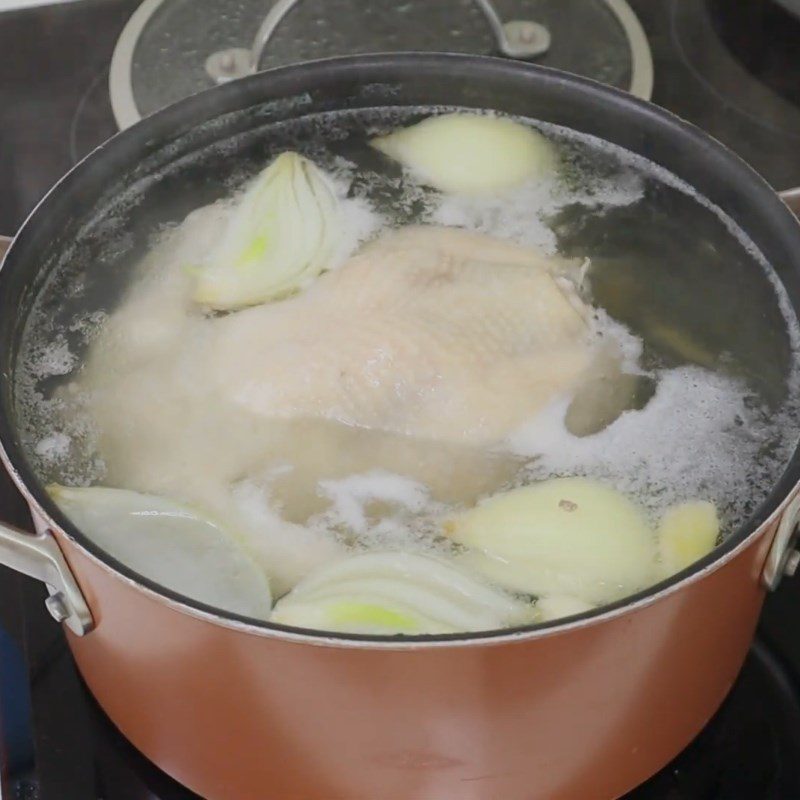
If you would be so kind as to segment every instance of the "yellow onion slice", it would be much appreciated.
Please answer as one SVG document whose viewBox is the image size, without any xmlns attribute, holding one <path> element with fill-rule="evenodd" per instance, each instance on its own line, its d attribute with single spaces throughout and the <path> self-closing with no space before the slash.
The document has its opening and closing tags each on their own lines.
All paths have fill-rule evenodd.
<svg viewBox="0 0 800 800">
<path fill-rule="evenodd" d="M 330 265 L 341 236 L 341 224 L 338 200 L 328 179 L 314 163 L 295 152 L 286 152 L 278 156 L 252 183 L 236 203 L 221 237 L 197 272 L 194 301 L 213 309 L 230 310 L 261 303 L 288 295 L 304 287 Z"/>
<path fill-rule="evenodd" d="M 496 629 L 533 620 L 534 614 L 531 606 L 492 587 L 441 559 L 421 554 L 386 552 L 355 555 L 322 568 L 302 581 L 276 604 L 271 621 L 287 625 L 319 630 L 371 634 L 434 634 Z"/>
<path fill-rule="evenodd" d="M 259 619 L 268 619 L 272 604 L 269 584 L 265 575 L 231 533 L 215 521 L 190 508 L 161 497 L 120 489 L 100 487 L 76 488 L 52 485 L 47 490 L 64 514 L 90 539 L 116 560 L 153 582 L 187 597 L 224 610 Z"/>
<path fill-rule="evenodd" d="M 476 194 L 497 192 L 515 187 L 529 179 L 553 171 L 555 162 L 553 147 L 544 136 L 529 127 L 506 118 L 464 113 L 454 113 L 429 118 L 412 126 L 372 139 L 371 145 L 404 166 L 423 183 L 447 193 Z"/>
<path fill-rule="evenodd" d="M 661 520 L 659 527 L 659 554 L 662 570 L 666 577 L 684 569 L 710 552 L 716 544 L 720 531 L 720 526 L 715 505 L 708 501 L 695 500 L 674 506 L 666 511 Z"/>
<path fill-rule="evenodd" d="M 600 482 L 583 478 L 573 477 L 554 479 L 495 495 L 477 506 L 445 521 L 444 530 L 452 539 L 473 550 L 463 558 L 466 564 L 484 574 L 492 581 L 511 589 L 535 595 L 568 595 L 589 604 L 598 604 L 615 600 L 655 582 L 655 538 L 643 513 L 623 494 Z"/>
</svg>

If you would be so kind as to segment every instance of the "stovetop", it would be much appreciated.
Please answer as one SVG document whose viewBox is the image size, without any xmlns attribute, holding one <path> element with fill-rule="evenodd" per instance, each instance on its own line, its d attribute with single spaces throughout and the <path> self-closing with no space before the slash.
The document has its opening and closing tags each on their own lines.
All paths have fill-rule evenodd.
<svg viewBox="0 0 800 800">
<path fill-rule="evenodd" d="M 630 0 L 649 37 L 656 72 L 653 100 L 703 127 L 755 165 L 778 190 L 800 185 L 800 22 L 767 0 Z M 95 704 L 78 677 L 61 631 L 43 609 L 44 588 L 0 567 L 0 762 L 3 768 L 1 797 L 16 800 L 175 800 L 196 797 L 163 774 L 128 744 Z M 116 131 L 108 94 L 108 67 L 117 37 L 139 0 L 78 0 L 0 15 L 0 233 L 12 234 L 47 188 L 76 161 Z M 800 797 L 800 628 L 794 620 L 800 604 L 800 578 L 787 582 L 767 600 L 758 636 L 740 677 L 719 714 L 676 761 L 630 795 L 635 800 L 795 800 Z M 29 526 L 26 507 L 5 476 L 0 473 L 0 519 Z"/>
</svg>

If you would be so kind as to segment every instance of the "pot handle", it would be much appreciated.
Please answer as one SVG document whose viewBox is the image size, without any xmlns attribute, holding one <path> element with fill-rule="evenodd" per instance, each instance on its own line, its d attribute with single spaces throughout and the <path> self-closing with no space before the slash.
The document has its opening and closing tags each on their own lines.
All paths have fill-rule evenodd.
<svg viewBox="0 0 800 800">
<path fill-rule="evenodd" d="M 799 217 L 800 217 L 800 186 L 792 189 L 786 190 L 779 193 L 780 197 L 793 213 Z"/>
<path fill-rule="evenodd" d="M 58 623 L 63 622 L 75 635 L 82 636 L 91 631 L 94 625 L 91 613 L 80 589 L 56 541 L 50 532 L 45 530 L 33 535 L 6 524 L 0 524 L 0 563 L 15 570 L 45 583 L 49 594 L 45 602 L 47 610 Z"/>
<path fill-rule="evenodd" d="M 0 563 L 8 567 L 45 583 L 48 589 L 49 595 L 45 602 L 48 611 L 57 622 L 63 622 L 76 635 L 81 636 L 91 631 L 94 625 L 91 613 L 80 589 L 57 543 L 51 533 L 45 529 L 33 534 L 0 522 Z M 10 237 L 0 236 L 0 259 L 4 256 L 12 241 Z"/>
<path fill-rule="evenodd" d="M 768 553 L 762 576 L 762 582 L 767 589 L 775 590 L 784 576 L 793 576 L 800 566 L 800 552 L 797 548 L 800 522 L 800 492 L 790 502 L 782 514 L 775 537 Z M 780 196 L 792 212 L 800 218 L 800 187 L 780 192 Z"/>
<path fill-rule="evenodd" d="M 798 534 L 798 525 L 800 521 L 800 492 L 793 498 L 782 513 L 775 536 L 769 550 L 762 574 L 762 583 L 769 590 L 775 590 L 784 576 L 789 577 L 794 576 L 800 566 L 800 552 L 797 548 Z"/>
</svg>

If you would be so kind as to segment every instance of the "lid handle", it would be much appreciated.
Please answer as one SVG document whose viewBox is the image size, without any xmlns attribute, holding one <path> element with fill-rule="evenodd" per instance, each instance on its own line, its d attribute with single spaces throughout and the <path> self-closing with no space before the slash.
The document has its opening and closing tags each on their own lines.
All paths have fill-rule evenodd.
<svg viewBox="0 0 800 800">
<path fill-rule="evenodd" d="M 276 29 L 287 15 L 302 0 L 277 0 L 261 24 L 250 50 L 242 48 L 231 48 L 213 53 L 206 61 L 206 71 L 219 84 L 257 72 L 264 52 Z M 525 20 L 515 20 L 504 23 L 491 0 L 474 0 L 488 21 L 501 52 L 508 57 L 528 59 L 544 54 L 550 48 L 551 38 L 548 29 L 536 22 Z"/>
</svg>

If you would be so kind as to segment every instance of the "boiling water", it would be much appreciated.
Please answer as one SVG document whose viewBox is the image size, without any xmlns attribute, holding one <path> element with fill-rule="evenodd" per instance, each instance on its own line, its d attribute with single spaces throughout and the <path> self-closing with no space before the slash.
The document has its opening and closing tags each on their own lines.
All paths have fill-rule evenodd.
<svg viewBox="0 0 800 800">
<path fill-rule="evenodd" d="M 98 417 L 83 363 L 93 344 L 113 337 L 146 340 L 168 327 L 176 365 L 193 337 L 205 336 L 204 318 L 186 302 L 188 279 L 182 267 L 208 248 L 229 206 L 225 198 L 160 232 L 151 254 L 137 268 L 101 275 L 98 266 L 67 264 L 45 287 L 25 334 L 16 397 L 29 457 L 44 480 L 73 485 L 105 484 L 159 493 L 229 516 L 256 537 L 275 569 L 272 578 L 280 593 L 332 552 L 365 549 L 455 552 L 439 531 L 441 516 L 499 490 L 554 476 L 585 475 L 608 481 L 636 498 L 656 520 L 667 505 L 699 497 L 716 503 L 727 535 L 747 518 L 778 478 L 797 442 L 797 324 L 780 283 L 752 245 L 723 214 L 663 170 L 611 146 L 550 126 L 538 126 L 559 150 L 558 174 L 491 198 L 446 197 L 419 184 L 367 146 L 368 135 L 418 120 L 422 111 L 383 111 L 317 115 L 269 129 L 269 154 L 250 133 L 240 168 L 219 191 L 232 191 L 282 149 L 298 149 L 330 172 L 344 201 L 348 252 L 387 228 L 416 223 L 458 226 L 577 260 L 584 295 L 594 308 L 595 337 L 619 343 L 632 382 L 627 403 L 599 428 L 577 436 L 568 425 L 571 397 L 561 397 L 498 441 L 482 445 L 427 440 L 317 420 L 223 420 L 204 409 L 196 420 L 182 407 L 169 406 L 179 395 L 159 396 L 159 383 L 118 393 L 118 413 Z M 149 418 L 153 435 L 128 440 L 120 433 L 134 416 Z M 202 366 L 186 373 L 185 396 L 190 398 L 204 378 Z M 106 446 L 113 427 L 126 447 Z M 138 377 L 119 373 L 119 386 Z M 233 153 L 241 141 L 225 145 Z"/>
</svg>

